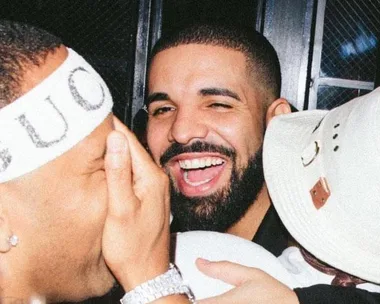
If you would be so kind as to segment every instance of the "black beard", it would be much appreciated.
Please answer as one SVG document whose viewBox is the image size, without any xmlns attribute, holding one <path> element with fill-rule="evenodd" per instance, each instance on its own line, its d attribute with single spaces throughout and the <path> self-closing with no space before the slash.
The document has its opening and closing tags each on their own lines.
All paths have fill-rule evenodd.
<svg viewBox="0 0 380 304">
<path fill-rule="evenodd" d="M 160 160 L 163 165 L 172 157 L 183 152 L 218 152 L 230 157 L 233 163 L 230 182 L 226 187 L 209 196 L 199 197 L 187 197 L 175 188 L 173 181 L 171 179 L 171 209 L 175 220 L 175 224 L 178 231 L 206 230 L 213 231 L 224 232 L 243 217 L 249 208 L 256 200 L 258 195 L 262 189 L 264 184 L 264 176 L 262 162 L 262 147 L 250 158 L 246 167 L 242 169 L 238 169 L 236 165 L 235 151 L 205 143 L 196 143 L 188 147 L 180 147 L 176 143 L 172 150 L 170 147 Z"/>
</svg>

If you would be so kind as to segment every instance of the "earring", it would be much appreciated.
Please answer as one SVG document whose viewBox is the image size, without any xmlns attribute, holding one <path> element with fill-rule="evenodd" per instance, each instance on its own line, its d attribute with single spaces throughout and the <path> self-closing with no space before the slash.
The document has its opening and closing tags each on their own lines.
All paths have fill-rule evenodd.
<svg viewBox="0 0 380 304">
<path fill-rule="evenodd" d="M 9 244 L 13 247 L 16 247 L 18 245 L 19 241 L 19 239 L 17 235 L 13 235 L 9 237 L 8 240 Z"/>
</svg>

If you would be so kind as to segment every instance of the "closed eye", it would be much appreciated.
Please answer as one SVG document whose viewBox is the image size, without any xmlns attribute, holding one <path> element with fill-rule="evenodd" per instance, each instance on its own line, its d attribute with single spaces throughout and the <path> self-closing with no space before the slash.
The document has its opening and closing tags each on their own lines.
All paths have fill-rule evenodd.
<svg viewBox="0 0 380 304">
<path fill-rule="evenodd" d="M 231 109 L 232 107 L 231 105 L 223 103 L 213 103 L 209 105 L 209 107 L 214 108 L 218 108 Z"/>
<path fill-rule="evenodd" d="M 163 107 L 159 107 L 153 110 L 151 114 L 153 116 L 157 116 L 162 115 L 169 112 L 174 111 L 175 109 L 174 107 L 166 106 L 161 106 Z"/>
</svg>

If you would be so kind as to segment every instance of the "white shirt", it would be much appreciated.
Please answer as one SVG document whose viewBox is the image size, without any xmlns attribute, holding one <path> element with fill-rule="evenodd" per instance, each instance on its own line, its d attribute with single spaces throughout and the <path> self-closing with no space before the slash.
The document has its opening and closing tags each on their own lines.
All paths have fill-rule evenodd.
<svg viewBox="0 0 380 304">
<path fill-rule="evenodd" d="M 314 268 L 304 260 L 300 251 L 297 247 L 288 247 L 278 259 L 271 253 L 259 245 L 247 240 L 229 234 L 205 231 L 190 231 L 192 232 L 178 233 L 172 236 L 176 240 L 171 243 L 175 244 L 174 253 L 174 262 L 180 270 L 183 278 L 190 287 L 195 296 L 198 300 L 222 294 L 235 287 L 219 280 L 208 277 L 199 271 L 195 264 L 196 258 L 201 257 L 213 261 L 226 260 L 246 266 L 259 268 L 266 272 L 292 289 L 298 287 L 306 287 L 318 284 L 330 284 L 334 277 L 323 273 Z M 357 285 L 357 287 L 374 292 L 380 292 L 380 286 L 373 284 L 368 283 Z"/>
</svg>

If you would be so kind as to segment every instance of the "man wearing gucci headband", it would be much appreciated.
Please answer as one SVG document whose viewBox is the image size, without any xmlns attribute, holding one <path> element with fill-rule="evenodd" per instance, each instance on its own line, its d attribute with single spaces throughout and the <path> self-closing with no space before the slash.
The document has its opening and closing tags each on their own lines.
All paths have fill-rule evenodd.
<svg viewBox="0 0 380 304">
<path fill-rule="evenodd" d="M 27 25 L 0 20 L 0 245 L 0 302 L 5 303 L 20 300 L 27 302 L 36 297 L 48 302 L 69 301 L 78 301 L 105 294 L 115 285 L 115 277 L 128 292 L 137 286 L 164 273 L 168 276 L 177 278 L 174 270 L 169 268 L 168 247 L 169 231 L 168 183 L 166 176 L 155 165 L 133 135 L 111 115 L 112 99 L 105 82 L 84 59 L 72 50 L 65 47 L 59 39 L 44 31 Z M 177 284 L 174 288 L 176 295 L 159 299 L 156 303 L 189 303 L 187 297 L 180 294 L 187 292 L 185 286 Z M 136 293 L 129 293 L 129 299 L 136 297 Z M 139 173 L 146 175 L 150 178 L 142 178 Z"/>
</svg>

